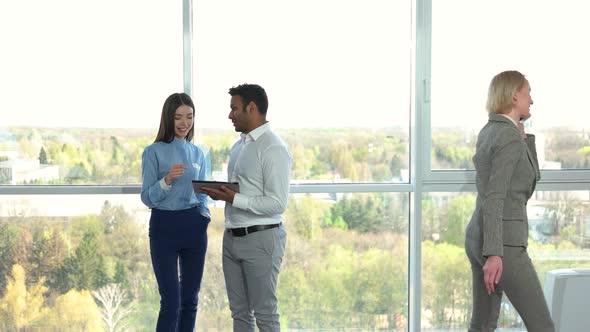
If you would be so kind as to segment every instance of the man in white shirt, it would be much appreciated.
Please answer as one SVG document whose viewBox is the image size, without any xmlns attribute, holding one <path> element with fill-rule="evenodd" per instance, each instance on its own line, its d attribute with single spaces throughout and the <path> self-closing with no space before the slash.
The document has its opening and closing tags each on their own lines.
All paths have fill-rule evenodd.
<svg viewBox="0 0 590 332">
<path fill-rule="evenodd" d="M 232 122 L 237 132 L 241 132 L 241 139 L 231 148 L 228 169 L 228 181 L 239 183 L 239 193 L 224 186 L 219 190 L 205 187 L 201 190 L 213 199 L 225 201 L 225 230 L 223 242 L 223 267 L 230 308 L 233 320 L 234 331 L 255 331 L 255 323 L 261 332 L 272 331 L 280 331 L 279 315 L 277 309 L 276 286 L 286 242 L 286 232 L 282 223 L 282 214 L 287 207 L 292 157 L 286 144 L 271 129 L 266 117 L 268 102 L 265 90 L 257 84 L 243 84 L 228 90 L 231 97 L 231 110 L 228 117 Z"/>
</svg>

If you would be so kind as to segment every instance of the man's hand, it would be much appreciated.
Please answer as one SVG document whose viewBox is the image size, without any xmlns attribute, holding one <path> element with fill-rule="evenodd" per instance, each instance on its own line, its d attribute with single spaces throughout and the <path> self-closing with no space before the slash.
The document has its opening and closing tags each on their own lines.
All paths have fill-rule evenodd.
<svg viewBox="0 0 590 332">
<path fill-rule="evenodd" d="M 234 196 L 237 193 L 228 187 L 223 185 L 219 188 L 221 190 L 212 188 L 204 187 L 200 188 L 199 192 L 206 194 L 214 200 L 222 200 L 228 203 L 233 204 Z"/>
<path fill-rule="evenodd" d="M 495 291 L 495 287 L 499 282 L 503 271 L 503 267 L 502 258 L 499 256 L 489 256 L 486 261 L 483 267 L 484 277 L 484 282 L 487 289 L 488 295 Z"/>
</svg>

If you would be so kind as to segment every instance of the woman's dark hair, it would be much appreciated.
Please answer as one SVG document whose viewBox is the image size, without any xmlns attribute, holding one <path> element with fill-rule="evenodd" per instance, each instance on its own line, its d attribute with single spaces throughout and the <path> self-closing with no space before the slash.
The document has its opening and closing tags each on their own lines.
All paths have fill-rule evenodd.
<svg viewBox="0 0 590 332">
<path fill-rule="evenodd" d="M 191 107 L 193 111 L 193 120 L 194 118 L 194 112 L 195 108 L 192 100 L 190 96 L 184 93 L 174 93 L 168 97 L 164 103 L 162 111 L 159 129 L 155 141 L 156 142 L 162 141 L 168 143 L 172 142 L 175 138 L 175 132 L 174 119 L 176 110 L 181 106 L 184 105 Z M 194 133 L 194 119 L 193 124 L 185 139 L 189 141 L 192 140 Z"/>
<path fill-rule="evenodd" d="M 261 86 L 254 84 L 243 84 L 236 87 L 229 88 L 229 93 L 232 97 L 237 95 L 242 98 L 244 108 L 251 102 L 255 103 L 261 115 L 266 116 L 267 111 L 268 107 L 268 100 L 267 95 L 265 91 Z"/>
</svg>

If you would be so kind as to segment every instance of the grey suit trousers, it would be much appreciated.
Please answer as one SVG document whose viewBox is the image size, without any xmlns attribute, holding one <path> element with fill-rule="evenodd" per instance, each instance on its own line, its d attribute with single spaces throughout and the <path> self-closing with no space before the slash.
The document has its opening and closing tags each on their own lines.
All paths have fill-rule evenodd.
<svg viewBox="0 0 590 332">
<path fill-rule="evenodd" d="M 260 332 L 275 332 L 280 331 L 280 325 L 277 307 L 276 286 L 282 260 L 285 252 L 286 236 L 284 225 L 278 227 L 257 232 L 241 237 L 234 236 L 229 231 L 225 231 L 223 241 L 223 268 L 228 298 L 233 321 L 233 329 L 237 332 L 254 332 L 256 323 Z"/>
<path fill-rule="evenodd" d="M 480 331 L 484 332 L 496 330 L 499 315 L 501 300 L 504 292 L 505 293 L 523 320 L 528 332 L 555 332 L 554 328 L 538 277 L 525 247 L 503 246 L 504 256 L 502 257 L 503 271 L 499 284 L 495 288 L 495 292 L 488 295 L 484 281 L 483 272 L 483 266 L 486 260 L 481 253 L 481 246 L 478 241 L 467 238 L 465 244 L 466 252 L 471 264 L 473 287 L 473 310 L 472 317 L 468 331 L 473 332 Z"/>
</svg>

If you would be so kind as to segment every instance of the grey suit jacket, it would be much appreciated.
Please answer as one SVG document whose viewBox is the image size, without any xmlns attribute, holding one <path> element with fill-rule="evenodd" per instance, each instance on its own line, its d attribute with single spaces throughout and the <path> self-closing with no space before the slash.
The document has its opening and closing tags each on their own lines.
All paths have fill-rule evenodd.
<svg viewBox="0 0 590 332">
<path fill-rule="evenodd" d="M 477 198 L 475 211 L 466 229 L 466 237 L 476 241 L 481 247 L 483 256 L 503 256 L 503 245 L 527 247 L 528 237 L 528 223 L 526 205 L 535 188 L 536 182 L 540 179 L 540 175 L 536 152 L 534 135 L 529 135 L 525 140 L 521 136 L 519 130 L 511 120 L 501 115 L 490 114 L 488 123 L 480 131 L 473 160 L 476 171 Z"/>
</svg>

